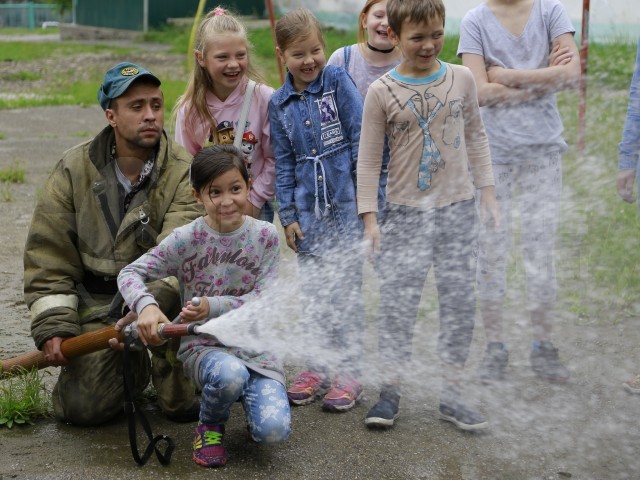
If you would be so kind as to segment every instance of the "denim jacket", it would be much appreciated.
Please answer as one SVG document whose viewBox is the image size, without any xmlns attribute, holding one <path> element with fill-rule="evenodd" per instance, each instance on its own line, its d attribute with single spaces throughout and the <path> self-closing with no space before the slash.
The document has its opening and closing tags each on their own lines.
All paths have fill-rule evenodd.
<svg viewBox="0 0 640 480">
<path fill-rule="evenodd" d="M 363 100 L 353 81 L 342 67 L 327 65 L 315 81 L 302 92 L 297 92 L 293 87 L 291 74 L 288 74 L 284 85 L 273 94 L 269 107 L 271 137 L 276 160 L 276 195 L 279 216 L 283 227 L 298 221 L 305 240 L 298 240 L 298 252 L 303 253 L 323 254 L 332 248 L 355 247 L 362 239 L 362 223 L 357 213 L 356 200 L 356 166 L 362 116 Z"/>
</svg>

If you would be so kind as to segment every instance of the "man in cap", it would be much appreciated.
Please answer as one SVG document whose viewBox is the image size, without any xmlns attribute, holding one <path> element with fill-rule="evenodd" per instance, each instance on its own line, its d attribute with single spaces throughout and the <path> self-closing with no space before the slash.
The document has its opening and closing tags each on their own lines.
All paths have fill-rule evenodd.
<svg viewBox="0 0 640 480">
<path fill-rule="evenodd" d="M 32 317 L 31 332 L 36 344 L 50 364 L 62 366 L 52 397 L 55 416 L 63 421 L 78 425 L 93 425 L 109 420 L 123 411 L 122 354 L 111 348 L 68 360 L 61 352 L 60 346 L 63 339 L 99 329 L 125 315 L 125 309 L 118 293 L 116 278 L 121 269 L 154 246 L 174 229 L 195 219 L 200 213 L 192 196 L 189 181 L 190 155 L 167 136 L 164 130 L 164 102 L 159 79 L 145 68 L 129 63 L 120 63 L 106 72 L 97 99 L 104 110 L 108 124 L 96 137 L 65 152 L 46 182 L 34 212 L 24 254 L 24 295 Z M 197 420 L 198 407 L 194 385 L 183 375 L 182 367 L 166 346 L 153 349 L 151 362 L 147 350 L 131 353 L 130 362 L 134 380 L 134 394 L 142 393 L 152 377 L 161 410 L 170 418 L 179 421 Z M 180 311 L 180 299 L 175 277 L 149 284 L 164 313 L 173 317 Z"/>
</svg>

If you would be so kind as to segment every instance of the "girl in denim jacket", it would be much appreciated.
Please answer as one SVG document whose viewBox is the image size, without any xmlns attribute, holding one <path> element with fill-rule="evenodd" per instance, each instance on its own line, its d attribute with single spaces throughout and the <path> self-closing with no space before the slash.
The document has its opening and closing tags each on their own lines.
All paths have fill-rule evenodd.
<svg viewBox="0 0 640 480">
<path fill-rule="evenodd" d="M 312 402 L 329 387 L 322 403 L 323 408 L 334 411 L 345 411 L 353 407 L 362 392 L 358 362 L 362 352 L 362 332 L 364 328 L 364 315 L 361 289 L 363 260 L 360 248 L 362 224 L 357 212 L 355 175 L 363 104 L 362 96 L 345 70 L 335 66 L 326 66 L 325 45 L 319 22 L 309 10 L 302 8 L 291 11 L 279 19 L 276 25 L 277 52 L 288 71 L 285 84 L 272 95 L 269 107 L 271 134 L 276 161 L 276 195 L 279 217 L 285 231 L 287 244 L 297 255 L 306 341 L 323 349 L 320 353 L 314 352 L 314 361 L 307 361 L 306 369 L 294 381 L 287 392 L 292 405 L 304 405 Z M 331 370 L 336 373 L 332 383 L 329 377 Z"/>
</svg>

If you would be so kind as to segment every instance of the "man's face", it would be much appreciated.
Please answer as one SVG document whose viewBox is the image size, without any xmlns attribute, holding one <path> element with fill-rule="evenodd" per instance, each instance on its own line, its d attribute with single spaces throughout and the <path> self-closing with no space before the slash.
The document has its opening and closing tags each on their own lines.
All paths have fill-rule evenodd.
<svg viewBox="0 0 640 480">
<path fill-rule="evenodd" d="M 159 86 L 153 84 L 138 81 L 133 83 L 123 95 L 112 101 L 111 108 L 106 110 L 107 119 L 115 131 L 117 144 L 124 141 L 128 148 L 134 150 L 155 148 L 161 138 L 164 122 L 164 103 L 163 94 Z"/>
</svg>

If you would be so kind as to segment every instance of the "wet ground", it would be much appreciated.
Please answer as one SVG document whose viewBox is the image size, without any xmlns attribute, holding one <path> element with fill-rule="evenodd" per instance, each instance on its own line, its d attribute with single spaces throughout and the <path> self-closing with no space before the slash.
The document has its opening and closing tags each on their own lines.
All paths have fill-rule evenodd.
<svg viewBox="0 0 640 480">
<path fill-rule="evenodd" d="M 0 429 L 0 480 L 13 479 L 175 478 L 366 479 L 630 479 L 639 477 L 640 463 L 637 453 L 640 442 L 640 396 L 629 395 L 621 387 L 621 381 L 640 368 L 638 345 L 640 329 L 636 320 L 605 318 L 586 323 L 569 311 L 559 311 L 554 337 L 561 350 L 561 356 L 573 373 L 567 385 L 550 385 L 534 377 L 528 362 L 529 325 L 518 305 L 522 304 L 519 292 L 512 294 L 508 333 L 511 355 L 507 381 L 494 389 L 480 386 L 474 379 L 484 343 L 482 328 L 477 328 L 468 367 L 467 393 L 492 424 L 485 434 L 463 433 L 437 418 L 439 376 L 435 345 L 437 318 L 432 301 L 433 281 L 425 290 L 423 315 L 417 326 L 413 365 L 407 372 L 407 390 L 396 426 L 388 431 L 369 431 L 363 424 L 364 415 L 376 399 L 374 366 L 366 373 L 367 398 L 352 411 L 342 414 L 323 413 L 317 404 L 293 409 L 293 432 L 288 442 L 271 448 L 248 443 L 242 412 L 238 405 L 227 427 L 228 466 L 211 472 L 191 462 L 192 424 L 175 424 L 164 419 L 150 404 L 145 407 L 155 434 L 168 434 L 177 444 L 170 466 L 161 466 L 154 457 L 142 468 L 132 460 L 124 418 L 99 428 L 75 428 L 46 418 L 31 426 Z M 8 358 L 33 349 L 27 310 L 22 299 L 22 251 L 34 204 L 43 181 L 62 152 L 100 130 L 105 124 L 104 113 L 96 107 L 53 107 L 25 110 L 0 111 L 0 169 L 19 163 L 26 171 L 25 185 L 0 185 L 0 358 Z M 371 366 L 375 345 L 375 321 L 367 324 L 367 355 L 364 363 Z M 291 376 L 298 370 L 292 362 L 287 367 Z M 371 273 L 366 288 L 375 291 Z M 56 369 L 50 369 L 49 384 L 55 379 Z"/>
</svg>

